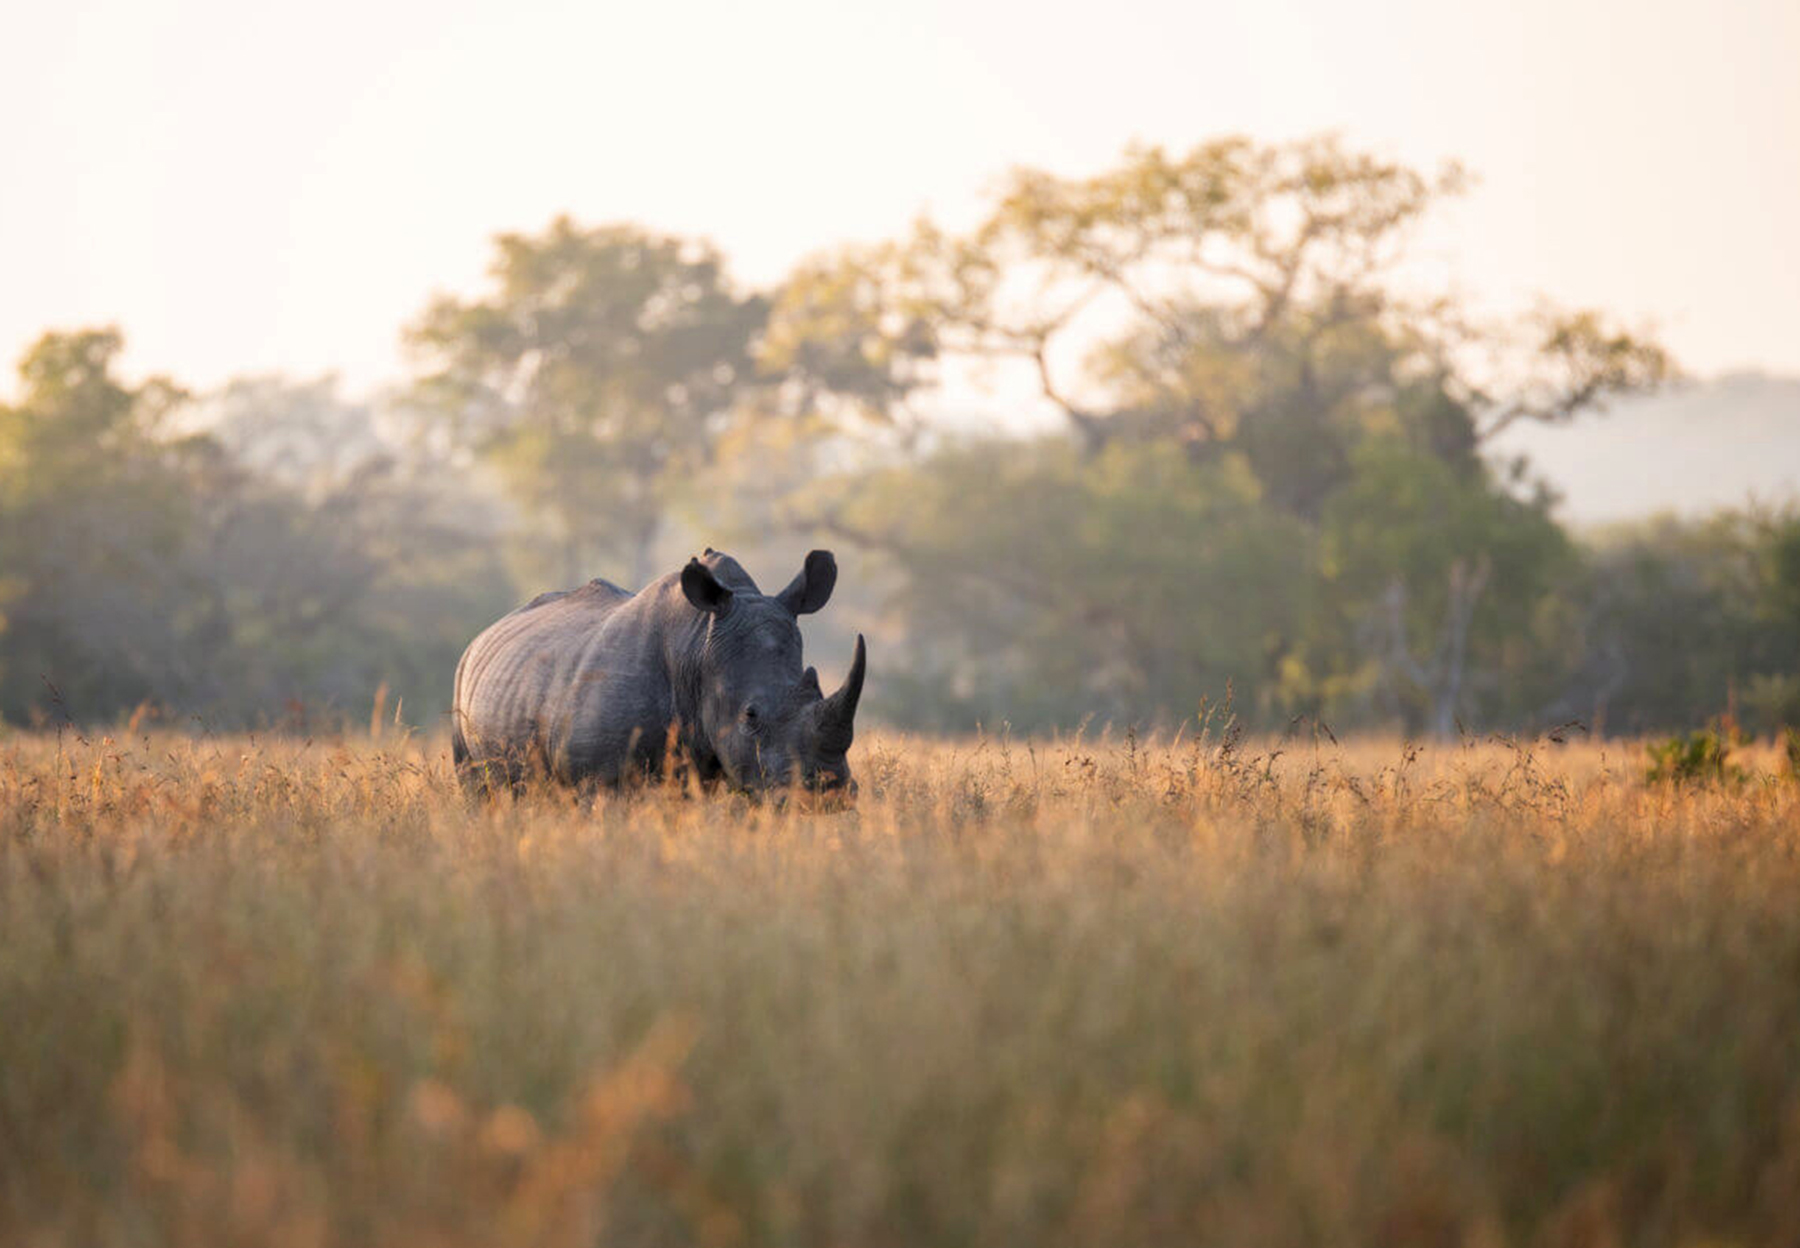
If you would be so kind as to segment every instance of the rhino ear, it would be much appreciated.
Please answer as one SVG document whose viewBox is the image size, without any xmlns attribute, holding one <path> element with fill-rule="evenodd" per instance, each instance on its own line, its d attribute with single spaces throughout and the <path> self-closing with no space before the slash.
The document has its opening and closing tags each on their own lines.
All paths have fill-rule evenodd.
<svg viewBox="0 0 1800 1248">
<path fill-rule="evenodd" d="M 733 591 L 719 582 L 710 569 L 696 559 L 691 559 L 681 572 L 681 586 L 687 600 L 698 610 L 723 617 L 729 610 L 733 599 Z"/>
<path fill-rule="evenodd" d="M 777 596 L 777 600 L 795 615 L 816 612 L 826 605 L 833 591 L 838 571 L 831 551 L 815 550 L 807 554 L 802 571 Z"/>
</svg>

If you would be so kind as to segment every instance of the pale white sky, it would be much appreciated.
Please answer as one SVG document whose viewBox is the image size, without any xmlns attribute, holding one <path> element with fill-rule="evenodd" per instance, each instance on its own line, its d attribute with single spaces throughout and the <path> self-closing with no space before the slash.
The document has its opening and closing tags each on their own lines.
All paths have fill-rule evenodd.
<svg viewBox="0 0 1800 1248">
<path fill-rule="evenodd" d="M 7 367 L 43 328 L 117 322 L 128 335 L 130 371 L 163 370 L 196 387 L 254 370 L 341 371 L 353 390 L 398 377 L 397 331 L 438 288 L 470 289 L 480 278 L 495 230 L 540 228 L 557 211 L 711 236 L 746 281 L 773 282 L 801 255 L 840 240 L 891 235 L 923 208 L 966 224 L 999 173 L 1017 163 L 1077 174 L 1104 168 L 1131 139 L 1181 146 L 1228 131 L 1281 139 L 1325 129 L 1414 163 L 1461 157 L 1483 182 L 1422 244 L 1460 286 L 1496 308 L 1523 306 L 1536 293 L 1657 323 L 1686 366 L 1703 373 L 1750 366 L 1800 374 L 1800 1 L 1794 0 L 1257 0 L 865 4 L 804 0 L 692 4 L 327 0 L 279 5 L 230 0 L 5 0 L 0 47 L 0 353 Z"/>
</svg>

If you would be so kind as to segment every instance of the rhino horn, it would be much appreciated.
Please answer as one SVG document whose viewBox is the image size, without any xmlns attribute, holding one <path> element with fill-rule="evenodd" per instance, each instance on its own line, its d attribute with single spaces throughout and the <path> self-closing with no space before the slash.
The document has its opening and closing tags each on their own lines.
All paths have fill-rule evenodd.
<svg viewBox="0 0 1800 1248">
<path fill-rule="evenodd" d="M 866 650 L 863 636 L 858 634 L 852 663 L 843 684 L 819 705 L 818 720 L 822 743 L 836 749 L 848 749 L 853 735 L 853 721 L 863 687 L 866 670 Z"/>
</svg>

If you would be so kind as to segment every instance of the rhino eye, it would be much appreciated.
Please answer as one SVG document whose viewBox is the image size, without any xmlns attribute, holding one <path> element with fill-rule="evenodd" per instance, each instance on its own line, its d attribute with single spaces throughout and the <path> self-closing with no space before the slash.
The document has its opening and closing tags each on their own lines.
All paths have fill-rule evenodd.
<svg viewBox="0 0 1800 1248">
<path fill-rule="evenodd" d="M 753 704 L 747 704 L 742 712 L 741 718 L 746 729 L 753 731 L 760 727 L 761 717 L 757 707 Z"/>
</svg>

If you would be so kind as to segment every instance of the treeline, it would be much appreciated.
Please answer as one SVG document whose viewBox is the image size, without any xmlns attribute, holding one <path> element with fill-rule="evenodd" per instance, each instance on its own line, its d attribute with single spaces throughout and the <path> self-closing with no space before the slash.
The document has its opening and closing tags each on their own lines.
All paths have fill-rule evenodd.
<svg viewBox="0 0 1800 1248">
<path fill-rule="evenodd" d="M 342 402 L 329 386 L 244 381 L 200 404 L 164 379 L 129 387 L 115 375 L 119 334 L 105 330 L 45 335 L 20 364 L 23 399 L 0 412 L 0 716 L 13 723 L 100 723 L 138 711 L 191 725 L 333 727 L 351 707 L 367 715 L 374 692 L 385 684 L 427 712 L 446 701 L 438 690 L 474 622 L 505 607 L 515 594 L 494 537 L 494 525 L 419 445 L 399 456 L 372 434 L 369 408 Z M 199 406 L 212 418 L 202 429 L 183 421 Z"/>
<path fill-rule="evenodd" d="M 872 635 L 872 712 L 901 725 L 946 729 L 1177 722 L 1219 702 L 1264 728 L 1311 716 L 1331 725 L 1439 733 L 1584 722 L 1631 733 L 1691 726 L 1728 710 L 1753 729 L 1800 722 L 1800 515 L 1791 510 L 1646 525 L 1582 543 L 1561 527 L 1528 465 L 1492 453 L 1493 434 L 1517 421 L 1567 422 L 1672 375 L 1662 349 L 1590 312 L 1546 313 L 1521 326 L 1479 327 L 1452 301 L 1409 295 L 1399 265 L 1410 228 L 1462 180 L 1454 168 L 1430 176 L 1323 140 L 1276 146 L 1226 139 L 1178 156 L 1144 149 L 1090 180 L 1018 171 L 967 235 L 922 222 L 908 237 L 810 260 L 773 290 L 742 290 L 712 247 L 627 226 L 585 228 L 563 218 L 538 235 L 501 235 L 485 295 L 433 301 L 405 331 L 414 375 L 379 401 L 348 402 L 331 383 L 249 378 L 208 396 L 118 377 L 114 330 L 48 334 L 21 361 L 18 403 L 0 409 L 0 716 L 11 722 L 101 722 L 135 714 L 301 730 L 379 713 L 428 726 L 442 713 L 459 649 L 487 620 L 533 592 L 602 575 L 637 585 L 705 543 L 733 546 L 754 571 L 824 542 L 850 563 L 834 612 L 808 635 L 828 665 L 852 626 Z M 1028 415 L 1033 435 L 981 435 L 946 411 L 978 394 Z"/>
</svg>

